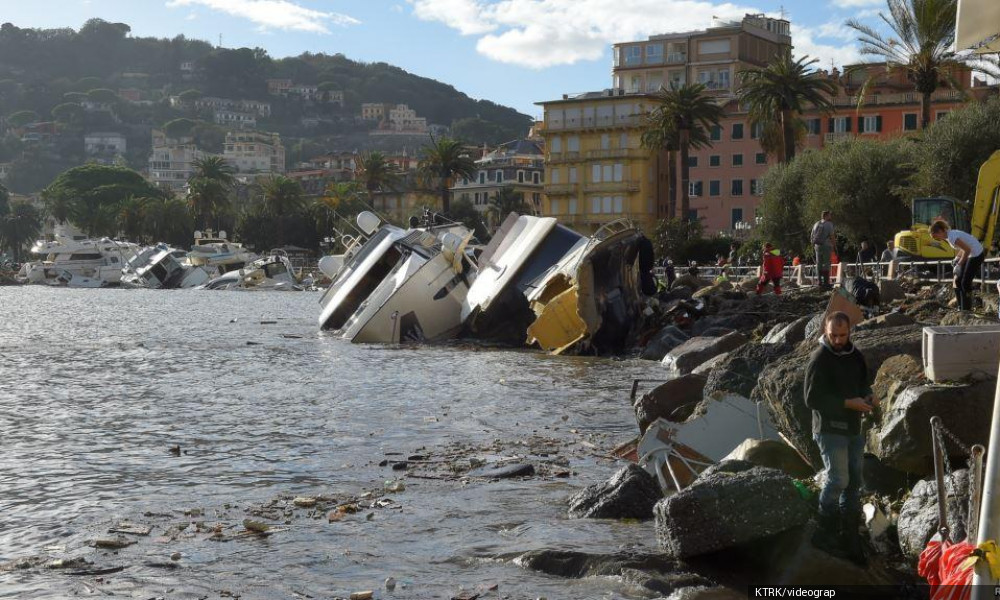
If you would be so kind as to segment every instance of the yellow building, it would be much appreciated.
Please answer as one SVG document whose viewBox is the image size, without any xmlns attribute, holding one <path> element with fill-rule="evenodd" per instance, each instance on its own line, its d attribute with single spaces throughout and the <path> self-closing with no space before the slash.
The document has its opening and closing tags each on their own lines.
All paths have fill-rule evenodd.
<svg viewBox="0 0 1000 600">
<path fill-rule="evenodd" d="M 541 214 L 555 217 L 562 223 L 584 234 L 591 234 L 605 223 L 627 217 L 649 234 L 655 229 L 657 214 L 657 177 L 656 160 L 651 152 L 639 147 L 645 114 L 656 105 L 651 97 L 637 94 L 627 95 L 608 90 L 572 96 L 564 94 L 563 99 L 539 103 L 544 108 L 544 122 L 538 130 L 545 140 L 546 174 Z"/>
</svg>

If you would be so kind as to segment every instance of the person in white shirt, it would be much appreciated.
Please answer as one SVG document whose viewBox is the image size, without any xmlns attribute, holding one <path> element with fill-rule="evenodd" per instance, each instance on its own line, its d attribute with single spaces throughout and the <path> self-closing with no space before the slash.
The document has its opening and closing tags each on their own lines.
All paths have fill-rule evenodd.
<svg viewBox="0 0 1000 600">
<path fill-rule="evenodd" d="M 930 235 L 936 240 L 948 242 L 956 252 L 954 275 L 954 288 L 959 310 L 972 310 L 972 291 L 974 278 L 980 275 L 982 265 L 985 258 L 984 248 L 980 241 L 968 233 L 959 230 L 953 229 L 943 220 L 937 220 L 930 226 Z"/>
</svg>

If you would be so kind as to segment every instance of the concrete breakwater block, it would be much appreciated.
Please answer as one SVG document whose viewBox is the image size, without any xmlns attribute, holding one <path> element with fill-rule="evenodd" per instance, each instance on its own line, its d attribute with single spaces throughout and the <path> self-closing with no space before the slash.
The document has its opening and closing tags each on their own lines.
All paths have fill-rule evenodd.
<svg viewBox="0 0 1000 600">
<path fill-rule="evenodd" d="M 694 484 L 677 494 L 662 500 L 655 507 L 657 537 L 662 550 L 669 555 L 678 558 L 696 556 L 734 547 L 805 524 L 809 518 L 809 506 L 800 496 L 790 477 L 778 470 L 759 467 L 745 468 L 751 465 L 739 461 L 729 461 L 706 471 Z M 743 469 L 733 473 L 726 470 L 730 462 L 734 468 Z"/>
</svg>

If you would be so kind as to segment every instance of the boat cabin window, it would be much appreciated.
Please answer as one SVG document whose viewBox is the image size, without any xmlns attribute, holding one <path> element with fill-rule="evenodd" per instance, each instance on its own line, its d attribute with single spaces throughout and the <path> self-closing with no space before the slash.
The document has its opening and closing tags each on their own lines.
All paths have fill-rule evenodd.
<svg viewBox="0 0 1000 600">
<path fill-rule="evenodd" d="M 100 260 L 102 257 L 102 255 L 98 253 L 75 253 L 70 256 L 69 260 Z"/>
</svg>

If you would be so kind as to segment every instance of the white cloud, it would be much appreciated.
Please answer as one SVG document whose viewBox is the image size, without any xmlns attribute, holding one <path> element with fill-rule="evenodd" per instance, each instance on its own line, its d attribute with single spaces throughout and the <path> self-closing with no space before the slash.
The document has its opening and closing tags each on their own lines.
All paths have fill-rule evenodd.
<svg viewBox="0 0 1000 600">
<path fill-rule="evenodd" d="M 879 6 L 884 7 L 886 6 L 886 0 L 832 0 L 831 5 L 840 8 L 848 8 L 871 7 Z"/>
<path fill-rule="evenodd" d="M 406 0 L 412 5 L 414 15 L 423 20 L 440 22 L 466 36 L 478 36 L 476 47 L 478 52 L 496 61 L 538 69 L 602 58 L 611 43 L 642 39 L 656 34 L 704 29 L 715 24 L 714 19 L 739 20 L 746 14 L 763 12 L 758 8 L 730 3 L 714 4 L 707 0 Z M 860 61 L 855 33 L 838 20 L 812 27 L 792 26 L 792 37 L 796 55 L 806 54 L 819 59 L 823 68 L 829 68 L 831 60 L 838 66 Z M 833 0 L 837 2 L 874 3 L 886 0 Z"/>
<path fill-rule="evenodd" d="M 193 11 L 192 10 L 185 18 L 185 20 L 190 21 L 196 20 L 197 18 L 197 13 Z"/>
<path fill-rule="evenodd" d="M 200 6 L 233 16 L 247 19 L 259 25 L 262 30 L 278 29 L 310 32 L 315 33 L 330 33 L 329 25 L 343 26 L 359 24 L 358 20 L 344 14 L 318 11 L 306 8 L 287 0 L 169 0 L 166 5 L 171 8 Z"/>
<path fill-rule="evenodd" d="M 729 20 L 739 20 L 747 13 L 760 13 L 758 9 L 731 3 L 715 4 L 705 0 L 407 0 L 413 7 L 414 15 L 424 20 L 441 22 L 465 35 L 479 35 L 477 51 L 497 61 L 536 68 L 540 68 L 600 58 L 611 43 L 625 41 L 662 33 L 703 29 L 712 25 L 713 17 Z"/>
<path fill-rule="evenodd" d="M 834 35 L 824 35 L 824 25 L 814 28 L 797 26 L 793 23 L 791 29 L 793 48 L 793 53 L 796 58 L 806 55 L 820 60 L 814 67 L 830 70 L 831 65 L 841 68 L 845 65 L 864 62 L 856 43 L 847 43 L 833 44 L 819 42 L 817 38 L 834 39 L 839 38 L 845 40 L 846 32 L 834 31 Z M 854 39 L 853 34 L 850 40 Z"/>
</svg>

